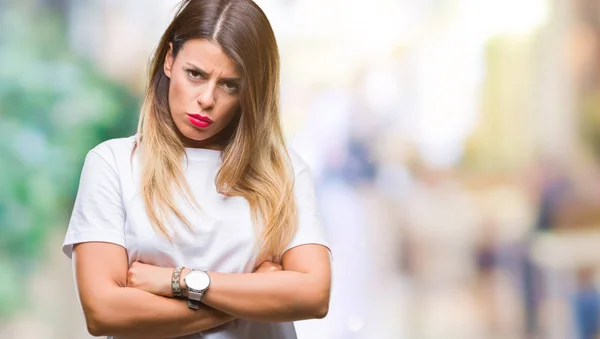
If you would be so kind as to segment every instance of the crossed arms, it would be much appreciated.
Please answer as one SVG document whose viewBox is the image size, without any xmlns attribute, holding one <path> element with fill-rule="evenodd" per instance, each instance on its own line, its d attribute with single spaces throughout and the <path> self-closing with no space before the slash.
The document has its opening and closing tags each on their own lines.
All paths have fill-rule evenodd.
<svg viewBox="0 0 600 339">
<path fill-rule="evenodd" d="M 325 317 L 328 311 L 331 281 L 331 271 L 328 248 L 320 245 L 312 244 L 297 246 L 283 254 L 281 266 L 266 261 L 254 273 L 229 273 L 209 272 L 212 283 L 202 299 L 203 306 L 197 311 L 189 310 L 186 301 L 172 298 L 170 283 L 173 269 L 137 263 L 129 267 L 126 250 L 117 244 L 98 242 L 86 242 L 74 246 L 73 260 L 78 290 L 89 333 L 95 336 L 109 335 L 131 338 L 162 338 L 183 336 L 207 330 L 219 326 L 237 318 L 263 322 L 282 322 Z"/>
</svg>

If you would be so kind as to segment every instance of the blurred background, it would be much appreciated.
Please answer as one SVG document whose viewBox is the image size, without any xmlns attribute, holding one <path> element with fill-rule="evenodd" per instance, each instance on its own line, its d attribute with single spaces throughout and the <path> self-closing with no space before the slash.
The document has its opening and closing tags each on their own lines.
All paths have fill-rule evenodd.
<svg viewBox="0 0 600 339">
<path fill-rule="evenodd" d="M 282 58 L 282 112 L 287 141 L 311 165 L 316 175 L 322 212 L 333 252 L 334 285 L 329 315 L 323 320 L 297 322 L 298 338 L 525 339 L 551 338 L 598 339 L 600 310 L 600 0 L 256 0 L 269 17 L 277 36 Z M 175 0 L 0 0 L 0 338 L 89 338 L 73 287 L 70 262 L 61 252 L 61 243 L 67 226 L 85 153 L 103 140 L 135 134 L 148 58 L 175 11 Z"/>
</svg>

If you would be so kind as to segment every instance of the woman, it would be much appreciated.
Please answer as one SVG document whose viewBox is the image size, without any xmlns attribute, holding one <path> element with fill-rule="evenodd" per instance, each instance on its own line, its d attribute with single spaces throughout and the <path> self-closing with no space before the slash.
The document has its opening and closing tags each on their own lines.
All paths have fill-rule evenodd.
<svg viewBox="0 0 600 339">
<path fill-rule="evenodd" d="M 188 0 L 183 2 L 159 43 L 150 66 L 148 87 L 136 136 L 106 141 L 88 152 L 82 172 L 79 189 L 63 247 L 64 253 L 73 258 L 76 284 L 89 331 L 92 335 L 133 338 L 168 338 L 186 336 L 192 338 L 295 338 L 293 320 L 325 317 L 327 313 L 330 291 L 330 257 L 316 204 L 313 181 L 308 166 L 284 145 L 278 112 L 279 60 L 274 34 L 264 13 L 251 0 Z"/>
</svg>

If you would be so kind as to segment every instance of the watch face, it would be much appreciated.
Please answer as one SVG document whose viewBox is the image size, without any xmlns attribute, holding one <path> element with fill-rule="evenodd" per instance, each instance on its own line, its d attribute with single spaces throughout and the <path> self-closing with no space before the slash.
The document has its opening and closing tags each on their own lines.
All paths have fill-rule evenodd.
<svg viewBox="0 0 600 339">
<path fill-rule="evenodd" d="M 185 281 L 187 286 L 192 289 L 201 291 L 207 289 L 210 283 L 210 279 L 209 275 L 205 272 L 201 271 L 192 271 L 186 276 Z"/>
</svg>

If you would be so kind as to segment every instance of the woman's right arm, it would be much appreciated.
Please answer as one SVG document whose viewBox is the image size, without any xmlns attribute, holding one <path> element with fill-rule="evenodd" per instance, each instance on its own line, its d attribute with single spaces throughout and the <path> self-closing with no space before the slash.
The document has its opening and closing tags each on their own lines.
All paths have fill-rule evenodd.
<svg viewBox="0 0 600 339">
<path fill-rule="evenodd" d="M 128 263 L 126 251 L 123 247 L 115 244 L 102 242 L 87 242 L 75 245 L 73 258 L 76 280 L 79 294 L 89 333 L 95 336 L 103 336 L 107 335 L 131 338 L 163 338 L 183 336 L 207 330 L 222 325 L 235 317 L 209 307 L 204 306 L 195 311 L 189 309 L 186 301 L 162 297 L 133 288 L 127 287 L 127 281 Z"/>
<path fill-rule="evenodd" d="M 76 282 L 89 332 L 93 335 L 110 335 L 129 338 L 160 338 L 175 337 L 198 332 L 218 326 L 232 319 L 232 317 L 220 311 L 206 307 L 195 312 L 188 309 L 186 301 L 157 296 L 138 289 L 127 287 L 128 258 L 124 244 L 125 209 L 123 205 L 123 194 L 119 168 L 116 156 L 119 152 L 119 148 L 112 148 L 118 141 L 110 141 L 97 146 L 87 154 L 82 171 L 79 187 L 63 248 L 68 257 L 72 252 Z"/>
</svg>

